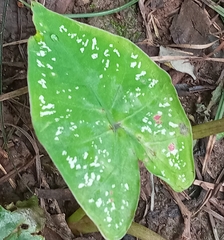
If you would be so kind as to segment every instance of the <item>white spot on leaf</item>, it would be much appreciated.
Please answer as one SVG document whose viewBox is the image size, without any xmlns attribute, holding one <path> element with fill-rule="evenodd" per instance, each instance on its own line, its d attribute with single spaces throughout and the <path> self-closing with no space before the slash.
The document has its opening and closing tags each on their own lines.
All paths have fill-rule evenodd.
<svg viewBox="0 0 224 240">
<path fill-rule="evenodd" d="M 78 187 L 79 189 L 85 187 L 85 184 L 81 183 L 78 185 Z"/>
<path fill-rule="evenodd" d="M 36 61 L 37 63 L 38 68 L 39 67 L 43 67 L 44 68 L 45 67 L 44 63 L 43 65 L 41 61 L 37 59 Z"/>
<path fill-rule="evenodd" d="M 38 82 L 42 87 L 43 88 L 47 89 L 46 82 L 44 79 L 40 79 Z"/>
<path fill-rule="evenodd" d="M 77 161 L 77 157 L 72 157 L 68 156 L 66 159 L 69 163 L 71 169 L 73 169 L 74 168 Z"/>
<path fill-rule="evenodd" d="M 88 152 L 85 152 L 83 155 L 83 159 L 86 160 L 88 156 Z"/>
<path fill-rule="evenodd" d="M 113 51 L 119 58 L 120 56 L 120 54 L 118 50 L 116 49 L 114 49 Z"/>
<path fill-rule="evenodd" d="M 149 88 L 153 88 L 158 82 L 158 80 L 154 79 L 153 78 L 148 86 Z"/>
<path fill-rule="evenodd" d="M 167 102 L 163 104 L 161 103 L 159 103 L 159 107 L 164 107 L 162 108 L 168 107 L 171 105 Z"/>
<path fill-rule="evenodd" d="M 99 198 L 98 200 L 97 198 L 96 205 L 98 208 L 103 204 L 101 203 L 103 203 L 101 198 Z"/>
<path fill-rule="evenodd" d="M 68 36 L 72 39 L 78 35 L 75 33 L 68 33 Z"/>
<path fill-rule="evenodd" d="M 63 150 L 62 152 L 62 156 L 63 156 L 67 155 L 67 151 Z"/>
<path fill-rule="evenodd" d="M 81 165 L 79 164 L 76 165 L 76 170 L 77 170 L 81 169 Z"/>
<path fill-rule="evenodd" d="M 98 54 L 96 53 L 95 53 L 91 55 L 92 59 L 97 59 L 98 58 Z"/>
<path fill-rule="evenodd" d="M 107 48 L 104 52 L 104 56 L 107 57 L 109 57 L 110 56 L 109 51 Z"/>
<path fill-rule="evenodd" d="M 141 73 L 137 74 L 136 73 L 135 80 L 139 81 L 137 80 L 141 79 L 139 78 L 146 75 L 146 71 L 142 71 Z"/>
<path fill-rule="evenodd" d="M 49 109 L 54 109 L 55 105 L 50 103 L 49 104 L 42 106 L 42 110 Z"/>
<path fill-rule="evenodd" d="M 51 69 L 52 71 L 53 69 L 53 68 L 50 64 L 46 64 L 47 68 Z"/>
<path fill-rule="evenodd" d="M 169 122 L 169 126 L 174 127 L 172 128 L 177 128 L 178 126 L 179 125 L 172 122 Z"/>
<path fill-rule="evenodd" d="M 44 99 L 44 97 L 45 96 L 41 95 L 40 94 L 39 99 L 43 105 L 44 104 L 46 103 Z"/>
<path fill-rule="evenodd" d="M 111 222 L 112 220 L 113 219 L 109 216 L 107 216 L 106 220 L 108 221 L 106 222 Z"/>
<path fill-rule="evenodd" d="M 96 38 L 93 38 L 92 41 L 92 50 L 95 50 L 97 43 L 97 42 Z"/>
<path fill-rule="evenodd" d="M 55 111 L 46 111 L 44 112 L 40 112 L 40 117 L 48 116 L 49 115 L 53 115 L 53 114 L 57 112 Z"/>
<path fill-rule="evenodd" d="M 66 32 L 67 32 L 67 30 L 64 25 L 61 25 L 59 28 L 59 30 L 61 33 Z"/>
<path fill-rule="evenodd" d="M 131 62 L 130 67 L 133 68 L 137 65 L 137 62 Z"/>
<path fill-rule="evenodd" d="M 45 49 L 49 52 L 53 51 L 47 46 L 45 42 L 41 41 L 40 42 L 39 40 L 38 45 L 42 45 L 40 47 L 41 49 Z"/>
<path fill-rule="evenodd" d="M 131 58 L 136 59 L 138 58 L 138 54 L 135 55 L 133 52 L 131 55 Z"/>
<path fill-rule="evenodd" d="M 124 186 L 126 190 L 129 190 L 129 185 L 126 183 L 125 182 Z"/>
<path fill-rule="evenodd" d="M 37 52 L 37 56 L 41 56 L 42 57 L 46 56 L 46 51 L 40 50 L 41 51 Z"/>
<path fill-rule="evenodd" d="M 57 136 L 62 134 L 64 129 L 64 127 L 60 126 L 57 128 L 57 130 L 55 134 Z"/>
<path fill-rule="evenodd" d="M 152 133 L 152 131 L 150 127 L 148 126 L 144 126 L 142 127 L 141 128 L 141 132 L 145 133 L 143 132 L 147 131 L 148 133 Z"/>
</svg>

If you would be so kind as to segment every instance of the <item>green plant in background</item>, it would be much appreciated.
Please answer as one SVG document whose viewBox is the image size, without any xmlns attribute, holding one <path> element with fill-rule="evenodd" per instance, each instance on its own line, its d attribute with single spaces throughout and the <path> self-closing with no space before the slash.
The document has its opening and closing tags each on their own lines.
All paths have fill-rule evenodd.
<svg viewBox="0 0 224 240">
<path fill-rule="evenodd" d="M 209 6 L 210 8 L 214 10 L 219 14 L 220 14 L 221 17 L 224 17 L 224 8 L 222 7 L 214 1 L 210 0 L 203 0 L 202 2 Z"/>
<path fill-rule="evenodd" d="M 142 161 L 149 171 L 166 182 L 176 191 L 182 191 L 190 186 L 194 179 L 194 166 L 192 150 L 192 136 L 190 124 L 182 108 L 169 76 L 153 62 L 148 57 L 145 53 L 128 40 L 93 27 L 74 21 L 48 10 L 36 2 L 32 2 L 33 19 L 37 32 L 35 36 L 29 39 L 28 48 L 28 85 L 30 98 L 32 122 L 38 138 L 47 151 L 80 205 L 86 213 L 93 221 L 106 239 L 120 239 L 127 231 L 133 220 L 139 197 L 140 181 L 138 161 Z"/>
<path fill-rule="evenodd" d="M 0 206 L 0 217 L 1 221 L 0 228 L 0 238 L 6 240 L 15 240 L 13 239 L 20 240 L 44 240 L 43 236 L 38 235 L 38 233 L 43 227 L 45 223 L 45 219 L 44 216 L 43 211 L 38 205 L 38 199 L 34 196 L 28 200 L 21 202 L 17 202 L 16 206 L 11 205 L 7 207 L 13 208 L 12 207 L 17 209 L 11 212 L 7 210 Z"/>
</svg>

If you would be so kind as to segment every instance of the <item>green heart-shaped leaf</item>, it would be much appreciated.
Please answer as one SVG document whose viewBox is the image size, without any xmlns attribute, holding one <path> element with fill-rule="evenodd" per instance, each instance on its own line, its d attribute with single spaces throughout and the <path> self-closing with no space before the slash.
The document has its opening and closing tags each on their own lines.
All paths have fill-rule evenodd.
<svg viewBox="0 0 224 240">
<path fill-rule="evenodd" d="M 192 153 L 192 142 L 191 127 L 179 101 L 168 75 L 153 62 L 141 50 L 128 40 L 101 30 L 69 19 L 52 12 L 33 1 L 32 8 L 37 34 L 29 39 L 28 50 L 29 59 L 28 82 L 30 98 L 32 120 L 37 136 L 49 154 L 81 206 L 107 239 L 119 239 L 126 233 L 133 219 L 139 198 L 140 182 L 138 160 L 142 160 L 148 170 L 168 183 L 175 191 L 181 191 L 189 187 L 194 178 L 194 167 Z"/>
</svg>

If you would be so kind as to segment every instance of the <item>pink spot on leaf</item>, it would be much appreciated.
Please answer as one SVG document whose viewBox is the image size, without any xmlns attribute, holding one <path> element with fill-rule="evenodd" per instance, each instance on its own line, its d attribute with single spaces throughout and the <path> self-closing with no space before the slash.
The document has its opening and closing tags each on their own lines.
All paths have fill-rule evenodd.
<svg viewBox="0 0 224 240">
<path fill-rule="evenodd" d="M 161 115 L 158 114 L 153 117 L 153 118 L 156 124 L 161 124 L 162 123 L 161 119 Z"/>
<path fill-rule="evenodd" d="M 170 143 L 168 147 L 169 151 L 174 151 L 175 149 L 175 145 L 172 143 Z"/>
</svg>

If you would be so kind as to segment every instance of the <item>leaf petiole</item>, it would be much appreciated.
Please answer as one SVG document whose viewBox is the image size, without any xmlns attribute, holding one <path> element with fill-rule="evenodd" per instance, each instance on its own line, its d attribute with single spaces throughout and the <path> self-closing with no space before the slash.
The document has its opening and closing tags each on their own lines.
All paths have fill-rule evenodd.
<svg viewBox="0 0 224 240">
<path fill-rule="evenodd" d="M 129 7 L 138 2 L 138 0 L 131 0 L 131 1 L 119 7 L 113 9 L 100 12 L 92 13 L 86 13 L 70 14 L 63 14 L 63 16 L 70 18 L 87 18 L 103 16 L 113 14 L 121 11 Z M 31 8 L 31 6 L 23 0 L 18 0 L 22 3 L 26 6 L 26 7 Z"/>
</svg>

